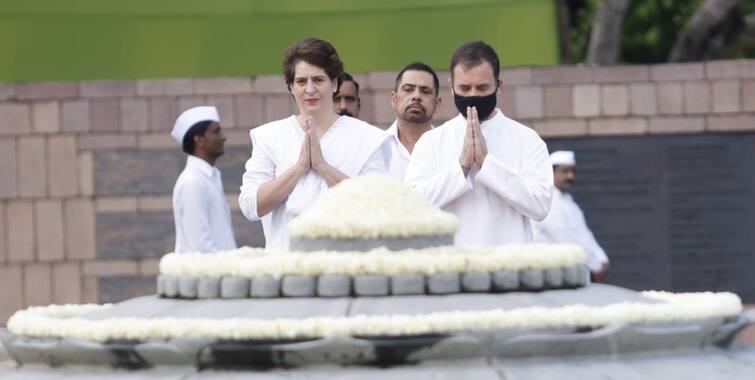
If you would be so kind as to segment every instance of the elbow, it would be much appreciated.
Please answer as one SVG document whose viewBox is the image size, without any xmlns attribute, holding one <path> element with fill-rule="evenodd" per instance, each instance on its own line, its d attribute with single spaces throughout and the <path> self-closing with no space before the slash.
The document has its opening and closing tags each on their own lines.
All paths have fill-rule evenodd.
<svg viewBox="0 0 755 380">
<path fill-rule="evenodd" d="M 242 190 L 238 200 L 239 206 L 242 213 L 248 220 L 252 221 L 256 221 L 260 219 L 262 215 L 259 213 L 256 200 L 254 195 L 249 193 Z"/>
</svg>

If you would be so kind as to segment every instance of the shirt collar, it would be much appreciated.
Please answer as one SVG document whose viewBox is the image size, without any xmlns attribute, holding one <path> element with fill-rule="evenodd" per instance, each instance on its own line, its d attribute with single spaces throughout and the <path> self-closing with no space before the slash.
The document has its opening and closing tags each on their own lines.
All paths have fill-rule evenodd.
<svg viewBox="0 0 755 380">
<path fill-rule="evenodd" d="M 219 170 L 204 160 L 193 155 L 188 155 L 187 158 L 187 165 L 186 163 L 187 168 L 191 168 L 197 170 L 201 172 L 209 178 L 213 177 L 214 173 Z"/>
</svg>

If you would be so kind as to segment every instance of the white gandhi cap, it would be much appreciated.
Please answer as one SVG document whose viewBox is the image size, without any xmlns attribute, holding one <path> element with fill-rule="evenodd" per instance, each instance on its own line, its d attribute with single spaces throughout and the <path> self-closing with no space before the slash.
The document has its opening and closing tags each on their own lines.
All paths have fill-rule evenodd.
<svg viewBox="0 0 755 380">
<path fill-rule="evenodd" d="M 551 165 L 554 166 L 558 165 L 575 166 L 576 164 L 575 155 L 573 151 L 556 151 L 550 154 Z"/>
<path fill-rule="evenodd" d="M 177 119 L 171 132 L 171 136 L 181 144 L 186 134 L 192 127 L 198 123 L 208 121 L 220 122 L 219 116 L 216 107 L 212 106 L 197 106 L 189 109 L 183 112 Z"/>
</svg>

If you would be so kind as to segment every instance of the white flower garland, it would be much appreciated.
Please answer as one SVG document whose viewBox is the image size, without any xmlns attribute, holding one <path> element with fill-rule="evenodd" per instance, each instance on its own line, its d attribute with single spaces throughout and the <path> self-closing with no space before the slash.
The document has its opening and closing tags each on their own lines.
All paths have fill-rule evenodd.
<svg viewBox="0 0 755 380">
<path fill-rule="evenodd" d="M 75 305 L 32 307 L 15 313 L 8 322 L 8 329 L 16 335 L 39 337 L 75 337 L 99 342 L 116 339 L 149 340 L 183 338 L 208 338 L 242 340 L 249 339 L 298 339 L 343 336 L 401 336 L 479 330 L 590 327 L 598 327 L 618 323 L 638 324 L 656 322 L 691 321 L 738 315 L 742 309 L 741 300 L 734 293 L 692 293 L 678 294 L 650 291 L 642 294 L 662 303 L 637 303 L 625 302 L 601 306 L 572 305 L 554 308 L 534 307 L 505 310 L 439 312 L 420 315 L 403 315 L 336 317 L 319 317 L 300 319 L 273 319 L 232 318 L 222 319 L 196 318 L 116 318 L 93 320 L 82 318 L 86 313 L 111 307 L 111 305 Z"/>
<path fill-rule="evenodd" d="M 453 214 L 442 211 L 408 186 L 386 176 L 358 176 L 342 182 L 324 192 L 310 208 L 289 223 L 289 232 L 292 237 L 303 238 L 329 238 L 344 239 L 389 237 L 400 238 L 423 236 L 452 235 L 458 230 L 458 220 Z"/>
<path fill-rule="evenodd" d="M 346 274 L 350 275 L 418 273 L 427 275 L 440 272 L 466 272 L 475 271 L 492 272 L 496 271 L 559 268 L 585 264 L 585 254 L 579 246 L 570 244 L 527 244 L 480 248 L 440 247 L 414 250 L 392 251 L 381 249 L 365 252 L 333 252 L 329 251 L 307 252 L 277 252 L 256 248 L 245 247 L 234 251 L 214 253 L 173 253 L 165 255 L 160 262 L 160 274 L 187 277 L 213 277 L 238 276 L 250 278 L 263 275 L 283 276 L 291 274 L 316 276 L 326 274 Z"/>
</svg>

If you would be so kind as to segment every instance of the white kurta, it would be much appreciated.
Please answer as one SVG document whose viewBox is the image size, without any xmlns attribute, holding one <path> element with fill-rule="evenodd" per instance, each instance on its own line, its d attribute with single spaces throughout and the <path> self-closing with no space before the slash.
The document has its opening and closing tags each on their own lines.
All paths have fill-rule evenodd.
<svg viewBox="0 0 755 380">
<path fill-rule="evenodd" d="M 455 236 L 455 244 L 459 246 L 488 246 L 532 242 L 532 232 L 530 219 L 541 220 L 547 215 L 550 207 L 553 176 L 546 145 L 535 131 L 507 117 L 497 108 L 495 115 L 481 124 L 481 130 L 487 145 L 488 153 L 481 168 L 473 167 L 465 178 L 459 160 L 467 126 L 466 119 L 461 114 L 422 136 L 415 146 L 405 177 L 405 182 L 419 191 L 434 204 L 454 214 L 459 218 L 460 226 Z"/>
<path fill-rule="evenodd" d="M 199 158 L 189 154 L 187 159 L 186 166 L 179 176 L 174 187 L 172 200 L 176 233 L 175 252 L 183 253 L 188 252 L 212 252 L 236 249 L 236 244 L 232 226 L 230 209 L 224 192 L 220 170 Z"/>
<path fill-rule="evenodd" d="M 554 187 L 553 192 L 553 198 L 550 212 L 546 218 L 540 222 L 534 222 L 533 227 L 535 241 L 551 243 L 573 243 L 583 247 L 587 256 L 587 264 L 592 273 L 600 270 L 603 264 L 608 264 L 608 259 L 606 253 L 598 243 L 587 225 L 583 212 L 573 199 L 570 194 L 562 192 Z"/>
<path fill-rule="evenodd" d="M 411 157 L 411 153 L 406 148 L 399 139 L 398 132 L 398 125 L 396 120 L 386 131 L 391 137 L 391 155 L 390 166 L 388 172 L 390 176 L 400 181 L 403 181 L 405 174 L 407 168 Z"/>
<path fill-rule="evenodd" d="M 251 159 L 247 160 L 239 202 L 242 213 L 250 220 L 257 220 L 261 219 L 268 249 L 287 249 L 289 245 L 288 224 L 291 219 L 300 214 L 328 187 L 324 179 L 312 170 L 299 181 L 285 202 L 263 216 L 257 215 L 257 193 L 259 186 L 275 178 L 295 164 L 299 157 L 305 134 L 296 117 L 292 116 L 287 118 L 269 123 L 253 129 L 249 132 L 253 148 Z M 381 130 L 357 119 L 341 115 L 320 139 L 321 149 L 325 160 L 348 177 L 374 173 L 386 174 L 390 158 L 390 147 L 387 134 Z"/>
</svg>

